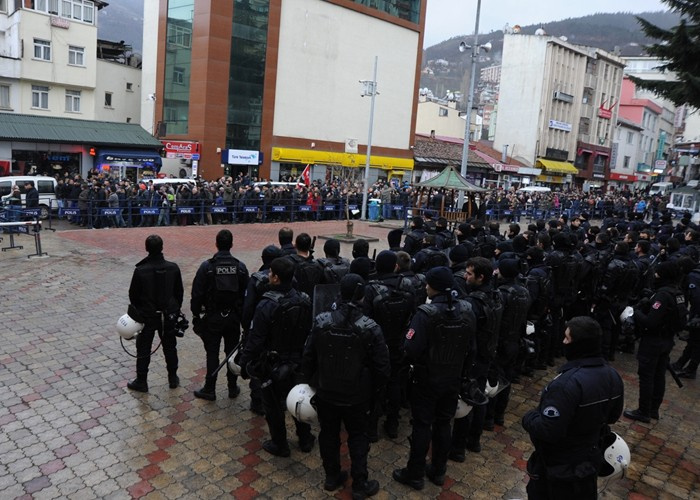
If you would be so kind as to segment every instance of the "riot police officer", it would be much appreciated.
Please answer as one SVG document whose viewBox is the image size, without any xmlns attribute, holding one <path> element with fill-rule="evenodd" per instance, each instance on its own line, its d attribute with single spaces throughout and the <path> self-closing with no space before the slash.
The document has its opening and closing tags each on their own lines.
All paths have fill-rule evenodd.
<svg viewBox="0 0 700 500">
<path fill-rule="evenodd" d="M 145 246 L 148 256 L 136 264 L 129 290 L 130 314 L 134 320 L 144 323 L 144 327 L 136 339 L 137 356 L 136 365 L 137 378 L 127 384 L 127 388 L 140 392 L 148 392 L 147 376 L 150 362 L 152 344 L 155 333 L 158 332 L 161 340 L 168 373 L 169 388 L 179 387 L 179 379 L 177 375 L 178 361 L 176 346 L 175 326 L 182 304 L 184 292 L 180 269 L 177 264 L 165 260 L 163 254 L 163 239 L 156 234 L 146 237 Z"/>
<path fill-rule="evenodd" d="M 376 494 L 380 488 L 377 480 L 368 480 L 367 459 L 369 448 L 367 432 L 368 413 L 371 401 L 376 394 L 380 393 L 389 376 L 389 355 L 380 327 L 374 321 L 363 314 L 360 305 L 363 295 L 364 281 L 358 274 L 348 273 L 340 281 L 341 301 L 335 310 L 319 314 L 314 321 L 312 330 L 304 350 L 303 369 L 304 376 L 317 390 L 315 398 L 320 426 L 319 445 L 326 478 L 323 488 L 331 492 L 344 484 L 348 474 L 340 468 L 340 434 L 342 421 L 348 435 L 348 447 L 351 460 L 353 499 L 359 499 Z"/>
<path fill-rule="evenodd" d="M 527 413 L 522 420 L 523 427 L 529 434 L 536 451 L 528 459 L 527 470 L 530 477 L 527 487 L 528 498 L 532 500 L 544 499 L 549 500 L 561 499 L 582 500 L 597 498 L 597 476 L 604 454 L 600 447 L 602 433 L 610 430 L 607 426 L 619 420 L 624 404 L 624 386 L 620 376 L 603 358 L 601 350 L 602 331 L 597 322 L 588 316 L 579 316 L 567 321 L 563 349 L 568 362 L 561 367 L 560 374 L 544 389 L 538 408 Z"/>
<path fill-rule="evenodd" d="M 450 441 L 450 422 L 455 413 L 461 385 L 462 371 L 468 353 L 474 350 L 476 320 L 470 304 L 463 300 L 453 299 L 451 292 L 455 287 L 453 275 L 449 268 L 443 266 L 431 269 L 426 275 L 426 291 L 432 303 L 419 306 L 407 332 L 404 347 L 406 356 L 413 364 L 410 397 L 412 420 L 411 444 L 407 467 L 393 471 L 394 480 L 418 490 L 424 487 L 424 472 L 430 481 L 437 485 L 444 484 Z M 431 464 L 426 468 L 426 456 L 432 442 Z"/>
<path fill-rule="evenodd" d="M 272 260 L 270 265 L 269 278 L 270 290 L 264 293 L 256 308 L 248 337 L 240 359 L 243 377 L 257 377 L 261 382 L 263 407 L 271 438 L 263 443 L 262 448 L 275 456 L 286 457 L 290 455 L 285 422 L 283 400 L 295 384 L 295 377 L 301 362 L 303 349 L 311 326 L 311 302 L 309 296 L 292 288 L 295 269 L 294 262 L 287 256 Z M 307 453 L 312 450 L 316 438 L 311 433 L 309 424 L 294 419 L 300 450 Z"/>
<path fill-rule="evenodd" d="M 210 259 L 203 262 L 198 269 L 192 284 L 191 303 L 194 324 L 201 336 L 206 354 L 207 374 L 203 388 L 194 391 L 195 397 L 211 401 L 216 399 L 215 389 L 217 376 L 215 372 L 219 364 L 219 354 L 222 338 L 226 357 L 234 350 L 239 341 L 243 302 L 249 278 L 249 273 L 244 263 L 233 257 L 230 251 L 233 243 L 233 236 L 230 230 L 225 229 L 218 232 L 216 239 L 217 253 Z M 237 376 L 227 371 L 228 392 L 229 398 L 236 398 L 240 392 L 237 382 Z M 205 316 L 200 318 L 203 311 Z"/>
<path fill-rule="evenodd" d="M 641 336 L 637 354 L 638 364 L 639 390 L 638 408 L 633 410 L 625 410 L 623 415 L 627 418 L 647 423 L 652 419 L 659 419 L 659 409 L 665 393 L 665 377 L 670 353 L 674 345 L 674 337 L 684 326 L 687 319 L 687 307 L 684 295 L 677 285 L 681 272 L 677 263 L 673 261 L 659 263 L 655 271 L 655 281 L 656 293 L 648 300 L 641 300 L 634 308 L 634 320 L 636 330 Z"/>
<path fill-rule="evenodd" d="M 411 227 L 412 230 L 405 236 L 404 243 L 402 250 L 406 252 L 413 257 L 423 246 L 423 240 L 426 233 L 424 229 L 424 222 L 422 217 L 417 216 L 412 218 Z"/>
</svg>

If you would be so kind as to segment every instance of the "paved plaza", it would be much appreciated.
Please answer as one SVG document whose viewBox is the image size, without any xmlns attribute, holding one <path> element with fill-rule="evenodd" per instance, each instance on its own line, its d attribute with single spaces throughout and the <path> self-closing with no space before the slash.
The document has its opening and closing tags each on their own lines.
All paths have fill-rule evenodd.
<svg viewBox="0 0 700 500">
<path fill-rule="evenodd" d="M 189 315 L 190 286 L 199 262 L 213 255 L 215 234 L 223 226 L 205 226 L 87 230 L 59 222 L 56 231 L 41 231 L 45 258 L 26 258 L 33 250 L 33 239 L 23 234 L 15 239 L 26 248 L 0 253 L 1 340 L 0 359 L 0 498 L 53 498 L 135 498 L 162 499 L 195 498 L 325 498 L 323 471 L 317 445 L 310 454 L 302 453 L 292 438 L 290 458 L 273 457 L 260 448 L 268 433 L 264 418 L 250 413 L 247 382 L 238 398 L 228 400 L 224 377 L 220 377 L 216 402 L 195 399 L 192 392 L 204 383 L 205 355 L 201 340 L 190 331 L 178 341 L 180 388 L 169 389 L 162 351 L 152 357 L 148 395 L 128 391 L 125 383 L 135 376 L 135 361 L 123 351 L 114 325 L 128 305 L 128 289 L 134 265 L 145 255 L 144 240 L 152 232 L 163 236 L 165 257 L 180 264 L 186 289 L 184 311 Z M 380 441 L 371 446 L 369 461 L 370 478 L 379 480 L 381 490 L 375 498 L 506 499 L 525 498 L 525 463 L 533 449 L 519 422 L 524 412 L 536 406 L 542 386 L 556 375 L 552 368 L 514 385 L 505 425 L 483 435 L 481 454 L 468 453 L 466 463 L 449 463 L 445 485 L 440 488 L 427 481 L 424 491 L 416 492 L 391 480 L 392 469 L 405 466 L 408 455 L 409 414 L 403 409 L 399 438 L 391 441 L 380 433 Z M 697 381 L 690 380 L 679 390 L 669 378 L 660 420 L 647 425 L 623 419 L 613 427 L 630 445 L 633 460 L 627 478 L 610 484 L 602 498 L 657 499 L 700 498 L 700 401 Z M 251 272 L 258 269 L 262 247 L 275 242 L 280 224 L 223 225 L 234 232 L 234 254 L 246 263 Z M 625 380 L 626 407 L 636 409 L 637 393 L 636 362 L 632 355 L 620 354 L 614 364 Z M 296 234 L 305 231 L 313 236 L 345 232 L 345 223 L 336 221 L 290 224 Z M 387 228 L 356 221 L 355 233 L 380 238 L 371 248 L 385 249 Z M 350 482 L 333 497 L 350 499 Z M 350 257 L 351 245 L 342 244 L 341 255 Z M 343 444 L 344 468 L 348 468 L 347 447 Z M 289 436 L 295 436 L 288 416 Z M 6 234 L 0 247 L 10 244 Z M 318 240 L 317 257 L 324 241 Z"/>
</svg>

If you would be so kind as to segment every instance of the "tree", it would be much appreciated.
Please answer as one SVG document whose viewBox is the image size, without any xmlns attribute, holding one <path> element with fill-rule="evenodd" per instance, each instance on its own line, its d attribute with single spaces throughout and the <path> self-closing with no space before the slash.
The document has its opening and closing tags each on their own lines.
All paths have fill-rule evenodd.
<svg viewBox="0 0 700 500">
<path fill-rule="evenodd" d="M 662 62 L 658 68 L 663 72 L 673 72 L 676 77 L 676 81 L 631 78 L 637 86 L 651 91 L 671 101 L 678 106 L 687 104 L 700 109 L 700 0 L 663 0 L 673 11 L 678 13 L 682 16 L 678 25 L 667 30 L 661 28 L 637 16 L 637 20 L 648 37 L 659 40 L 659 42 L 646 47 L 646 51 L 648 55 L 659 58 Z"/>
</svg>

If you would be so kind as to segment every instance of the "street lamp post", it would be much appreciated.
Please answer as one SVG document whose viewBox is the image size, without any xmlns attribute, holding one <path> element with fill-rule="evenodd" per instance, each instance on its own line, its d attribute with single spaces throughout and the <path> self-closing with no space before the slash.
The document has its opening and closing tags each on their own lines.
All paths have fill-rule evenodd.
<svg viewBox="0 0 700 500">
<path fill-rule="evenodd" d="M 469 144 L 470 126 L 473 102 L 473 95 L 474 91 L 476 66 L 479 49 L 478 41 L 481 0 L 477 0 L 477 7 L 473 45 L 469 46 L 465 42 L 461 42 L 459 48 L 461 53 L 471 48 L 471 58 L 470 81 L 468 96 L 466 121 L 461 165 L 460 172 L 464 178 L 467 172 L 467 167 Z M 460 211 L 464 201 L 464 191 L 459 190 L 458 199 L 458 208 Z M 486 51 L 490 50 L 490 43 L 483 46 Z"/>
<path fill-rule="evenodd" d="M 361 212 L 361 219 L 366 221 L 366 215 L 368 198 L 369 182 L 369 176 L 371 153 L 373 126 L 373 122 L 375 101 L 377 83 L 377 76 L 378 56 L 375 56 L 373 79 L 372 81 L 360 80 L 364 87 L 363 90 L 362 97 L 367 96 L 371 96 L 370 112 L 368 136 L 363 186 L 363 194 Z"/>
</svg>

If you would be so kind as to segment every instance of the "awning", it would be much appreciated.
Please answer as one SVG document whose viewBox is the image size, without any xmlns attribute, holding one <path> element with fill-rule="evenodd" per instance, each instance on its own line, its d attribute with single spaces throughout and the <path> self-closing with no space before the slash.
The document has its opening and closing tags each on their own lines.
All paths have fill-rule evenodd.
<svg viewBox="0 0 700 500">
<path fill-rule="evenodd" d="M 637 181 L 637 177 L 634 175 L 628 174 L 624 174 L 616 173 L 612 172 L 611 174 L 610 172 L 610 180 L 616 181 L 633 182 Z"/>
<path fill-rule="evenodd" d="M 559 161 L 544 159 L 537 159 L 536 166 L 544 167 L 547 172 L 563 174 L 576 174 L 580 171 L 572 164 L 568 162 Z"/>
<path fill-rule="evenodd" d="M 366 162 L 366 155 L 351 153 L 310 150 L 288 148 L 272 147 L 272 160 L 277 162 L 306 164 L 337 165 L 348 167 L 364 167 Z M 414 160 L 409 158 L 400 158 L 371 155 L 370 160 L 370 167 L 385 170 L 413 170 Z"/>
</svg>

